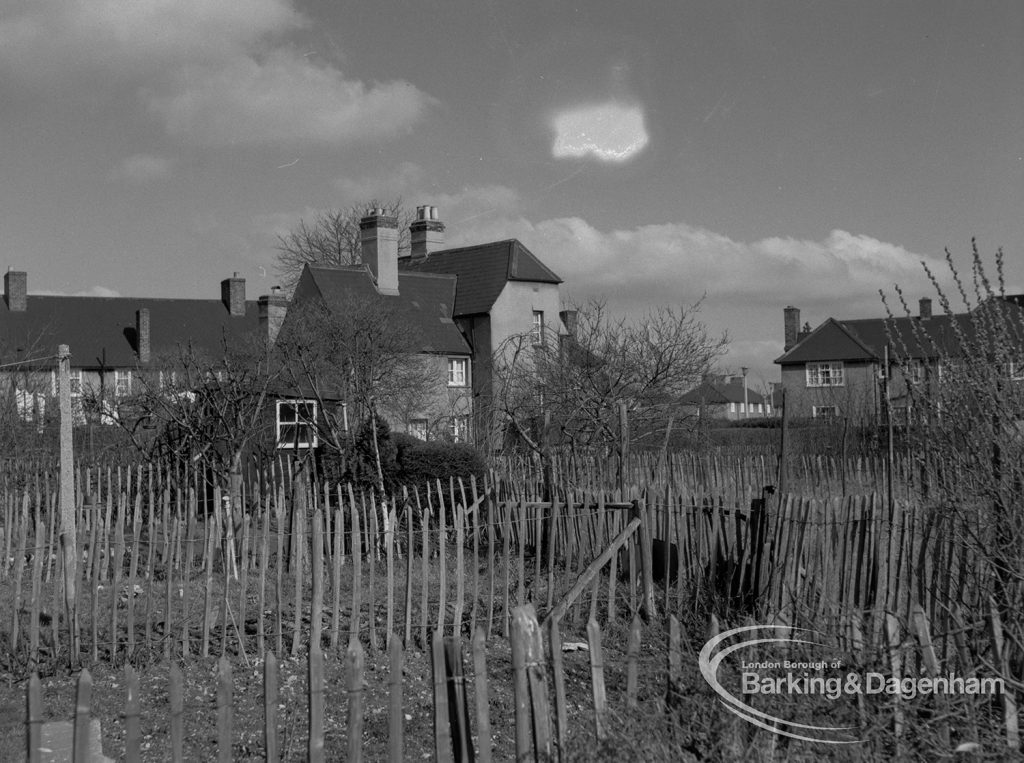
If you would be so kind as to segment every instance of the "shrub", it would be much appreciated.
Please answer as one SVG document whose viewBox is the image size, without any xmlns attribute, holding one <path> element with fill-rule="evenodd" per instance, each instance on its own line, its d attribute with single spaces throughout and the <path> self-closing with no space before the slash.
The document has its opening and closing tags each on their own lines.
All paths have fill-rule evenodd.
<svg viewBox="0 0 1024 763">
<path fill-rule="evenodd" d="M 451 477 L 467 479 L 472 475 L 481 480 L 487 467 L 482 456 L 472 445 L 435 442 L 426 442 L 406 434 L 395 434 L 392 439 L 397 448 L 397 467 L 396 482 L 410 487 L 423 485 L 429 481 L 439 479 L 445 484 Z"/>
</svg>

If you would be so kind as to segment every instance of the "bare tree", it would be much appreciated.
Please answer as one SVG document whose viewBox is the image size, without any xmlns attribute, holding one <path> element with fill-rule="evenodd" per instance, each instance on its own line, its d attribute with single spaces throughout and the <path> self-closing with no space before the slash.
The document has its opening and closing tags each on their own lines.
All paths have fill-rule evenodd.
<svg viewBox="0 0 1024 763">
<path fill-rule="evenodd" d="M 726 348 L 728 336 L 712 337 L 699 319 L 700 305 L 655 308 L 638 321 L 610 314 L 602 300 L 595 300 L 578 307 L 575 334 L 567 337 L 548 336 L 540 343 L 533 334 L 512 337 L 499 348 L 494 359 L 497 412 L 529 448 L 540 451 L 545 425 L 549 436 L 554 429 L 565 442 L 617 450 L 620 432 L 619 409 L 626 405 L 633 442 L 655 445 L 665 430 L 665 422 L 679 409 L 678 398 L 702 379 Z"/>
<path fill-rule="evenodd" d="M 399 255 L 410 250 L 409 227 L 415 215 L 403 206 L 401 198 L 383 202 L 375 199 L 343 209 L 318 212 L 310 221 L 301 220 L 296 228 L 286 235 L 278 237 L 277 271 L 286 290 L 291 291 L 297 283 L 305 264 L 317 265 L 340 266 L 360 264 L 360 219 L 380 208 L 388 215 L 397 217 L 399 222 Z"/>
<path fill-rule="evenodd" d="M 902 315 L 898 320 L 890 309 L 890 337 L 892 366 L 886 373 L 899 383 L 908 403 L 902 429 L 907 439 L 907 451 L 917 463 L 917 487 L 937 528 L 956 534 L 956 547 L 968 550 L 973 558 L 969 590 L 962 590 L 963 576 L 950 591 L 956 601 L 975 601 L 985 606 L 990 594 L 999 608 L 1007 634 L 1008 663 L 992 667 L 1019 691 L 1024 686 L 1019 679 L 1024 661 L 1024 629 L 1019 614 L 1024 608 L 1024 457 L 1024 308 L 1019 297 L 1009 299 L 1005 293 L 1002 251 L 996 254 L 996 278 L 991 278 L 973 241 L 971 273 L 962 278 L 948 250 L 946 256 L 956 293 L 945 292 L 934 273 L 927 271 L 945 314 L 932 319 L 913 318 L 901 291 L 896 288 Z"/>
</svg>

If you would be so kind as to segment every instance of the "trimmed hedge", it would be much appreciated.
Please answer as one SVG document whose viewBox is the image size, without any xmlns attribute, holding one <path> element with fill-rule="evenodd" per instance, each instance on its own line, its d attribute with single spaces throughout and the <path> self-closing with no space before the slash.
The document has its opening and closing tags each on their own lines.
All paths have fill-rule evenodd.
<svg viewBox="0 0 1024 763">
<path fill-rule="evenodd" d="M 459 478 L 468 479 L 471 475 L 482 479 L 486 471 L 486 464 L 481 454 L 472 445 L 437 442 L 426 442 L 406 434 L 394 433 L 392 439 L 397 448 L 397 471 L 395 475 L 395 482 L 411 487 L 418 487 L 438 479 L 444 484 L 451 478 Z"/>
</svg>

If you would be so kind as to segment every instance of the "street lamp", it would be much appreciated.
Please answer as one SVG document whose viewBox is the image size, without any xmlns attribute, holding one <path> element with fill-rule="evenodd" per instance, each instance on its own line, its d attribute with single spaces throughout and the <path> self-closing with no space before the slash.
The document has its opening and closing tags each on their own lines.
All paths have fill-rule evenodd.
<svg viewBox="0 0 1024 763">
<path fill-rule="evenodd" d="M 741 370 L 743 378 L 744 418 L 749 418 L 748 390 L 747 385 L 747 379 L 748 367 L 741 367 Z"/>
</svg>

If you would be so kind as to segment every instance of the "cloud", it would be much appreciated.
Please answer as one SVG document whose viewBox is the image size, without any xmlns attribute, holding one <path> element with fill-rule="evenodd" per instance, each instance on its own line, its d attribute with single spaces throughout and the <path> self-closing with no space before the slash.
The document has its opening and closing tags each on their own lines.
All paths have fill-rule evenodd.
<svg viewBox="0 0 1024 763">
<path fill-rule="evenodd" d="M 38 87 L 72 87 L 87 80 L 91 88 L 105 83 L 113 92 L 135 87 L 147 112 L 162 124 L 167 133 L 189 144 L 204 145 L 275 143 L 337 143 L 397 135 L 409 129 L 435 100 L 411 84 L 400 80 L 369 84 L 347 77 L 330 62 L 319 63 L 296 53 L 286 45 L 285 36 L 309 25 L 309 20 L 284 0 L 167 0 L 48 2 L 23 3 L 0 24 L 0 67 L 16 79 Z"/>
<path fill-rule="evenodd" d="M 581 158 L 590 156 L 602 161 L 619 163 L 628 160 L 645 148 L 649 140 L 642 109 L 638 106 L 612 102 L 580 106 L 561 111 L 552 118 L 552 127 L 555 133 L 552 154 L 555 158 Z"/>
<path fill-rule="evenodd" d="M 110 177 L 115 180 L 125 181 L 130 183 L 141 184 L 169 176 L 172 169 L 172 162 L 166 158 L 147 154 L 138 154 L 122 159 L 111 171 Z"/>
<path fill-rule="evenodd" d="M 86 289 L 74 291 L 40 290 L 33 290 L 30 294 L 41 296 L 64 296 L 87 297 L 121 297 L 120 292 L 110 288 L 98 285 L 95 285 Z"/>
</svg>

